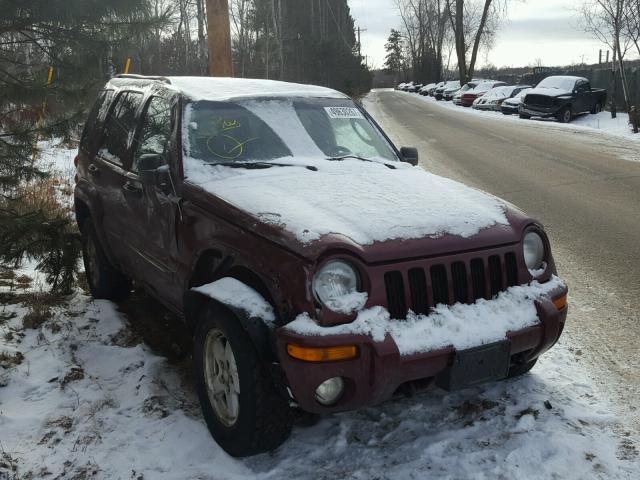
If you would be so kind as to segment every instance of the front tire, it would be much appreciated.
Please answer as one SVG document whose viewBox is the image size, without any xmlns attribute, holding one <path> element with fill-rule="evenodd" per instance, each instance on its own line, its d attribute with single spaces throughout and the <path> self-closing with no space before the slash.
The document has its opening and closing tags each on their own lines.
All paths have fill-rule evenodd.
<svg viewBox="0 0 640 480">
<path fill-rule="evenodd" d="M 131 281 L 115 267 L 111 263 L 107 257 L 101 245 L 96 233 L 95 228 L 91 219 L 86 219 L 81 228 L 83 257 L 87 281 L 91 294 L 95 299 L 118 300 L 122 300 L 127 298 L 131 290 Z"/>
<path fill-rule="evenodd" d="M 525 119 L 527 120 L 531 118 L 531 116 L 527 114 L 521 113 L 519 115 L 520 120 L 521 119 Z"/>
<path fill-rule="evenodd" d="M 566 107 L 560 111 L 557 116 L 557 121 L 560 123 L 570 123 L 572 119 L 572 114 L 571 107 Z"/>
<path fill-rule="evenodd" d="M 209 307 L 205 307 L 194 336 L 194 364 L 196 387 L 204 418 L 214 439 L 226 452 L 235 457 L 248 456 L 272 450 L 281 445 L 290 435 L 293 415 L 286 399 L 276 391 L 272 378 L 259 358 L 254 346 L 236 318 L 229 314 L 223 314 Z"/>
<path fill-rule="evenodd" d="M 536 364 L 539 359 L 536 358 L 524 364 L 511 366 L 508 373 L 508 378 L 512 378 L 521 376 L 529 372 Z"/>
</svg>

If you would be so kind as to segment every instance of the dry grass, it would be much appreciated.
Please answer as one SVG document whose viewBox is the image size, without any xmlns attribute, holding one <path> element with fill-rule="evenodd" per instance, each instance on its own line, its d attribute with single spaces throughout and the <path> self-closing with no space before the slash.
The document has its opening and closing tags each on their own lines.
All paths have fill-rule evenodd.
<svg viewBox="0 0 640 480">
<path fill-rule="evenodd" d="M 57 176 L 52 176 L 42 180 L 27 183 L 19 187 L 15 193 L 22 201 L 23 208 L 27 211 L 41 210 L 45 213 L 47 217 L 52 218 L 68 215 L 72 215 L 73 212 L 70 203 L 62 200 L 63 196 L 69 196 L 73 191 L 73 187 L 69 181 Z"/>
</svg>

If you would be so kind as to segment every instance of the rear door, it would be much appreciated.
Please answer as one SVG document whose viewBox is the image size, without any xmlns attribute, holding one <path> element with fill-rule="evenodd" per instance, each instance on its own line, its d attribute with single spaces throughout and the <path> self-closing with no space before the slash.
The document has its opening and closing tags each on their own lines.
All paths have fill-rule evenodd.
<svg viewBox="0 0 640 480">
<path fill-rule="evenodd" d="M 127 187 L 128 175 L 127 168 L 131 163 L 130 151 L 139 112 L 142 105 L 143 94 L 139 92 L 127 91 L 119 93 L 107 117 L 102 137 L 98 147 L 95 159 L 89 167 L 89 174 L 98 179 L 101 189 L 100 195 L 103 207 L 102 224 L 108 246 L 114 255 L 116 261 L 123 270 L 131 275 L 136 270 L 137 266 L 131 263 L 131 255 L 127 247 L 129 234 L 128 216 L 125 195 Z"/>
</svg>

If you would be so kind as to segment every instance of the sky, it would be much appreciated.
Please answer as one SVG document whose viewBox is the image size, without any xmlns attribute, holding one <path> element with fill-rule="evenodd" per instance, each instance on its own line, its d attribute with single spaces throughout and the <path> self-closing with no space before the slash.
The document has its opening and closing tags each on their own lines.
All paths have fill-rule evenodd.
<svg viewBox="0 0 640 480">
<path fill-rule="evenodd" d="M 509 9 L 508 18 L 502 25 L 493 49 L 489 52 L 482 52 L 479 62 L 483 65 L 488 63 L 498 66 L 525 66 L 536 63 L 536 59 L 541 59 L 544 66 L 565 65 L 584 62 L 593 63 L 598 61 L 599 50 L 607 48 L 583 32 L 579 24 L 580 18 L 576 10 L 582 4 L 582 0 L 512 0 Z M 348 0 L 357 26 L 368 30 L 362 34 L 363 55 L 367 55 L 370 66 L 379 67 L 383 65 L 385 56 L 384 45 L 391 29 L 400 27 L 402 23 L 396 4 L 396 0 Z"/>
</svg>

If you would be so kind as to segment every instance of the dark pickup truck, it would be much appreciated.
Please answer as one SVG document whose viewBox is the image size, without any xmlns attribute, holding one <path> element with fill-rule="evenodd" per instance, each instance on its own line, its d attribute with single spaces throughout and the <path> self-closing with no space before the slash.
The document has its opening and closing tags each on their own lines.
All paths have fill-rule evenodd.
<svg viewBox="0 0 640 480">
<path fill-rule="evenodd" d="M 587 78 L 567 76 L 552 76 L 546 78 L 525 96 L 519 108 L 520 118 L 543 117 L 547 118 L 554 117 L 561 123 L 569 123 L 573 117 L 579 114 L 588 112 L 592 114 L 600 113 L 606 103 L 607 93 L 604 89 L 592 89 Z"/>
</svg>

